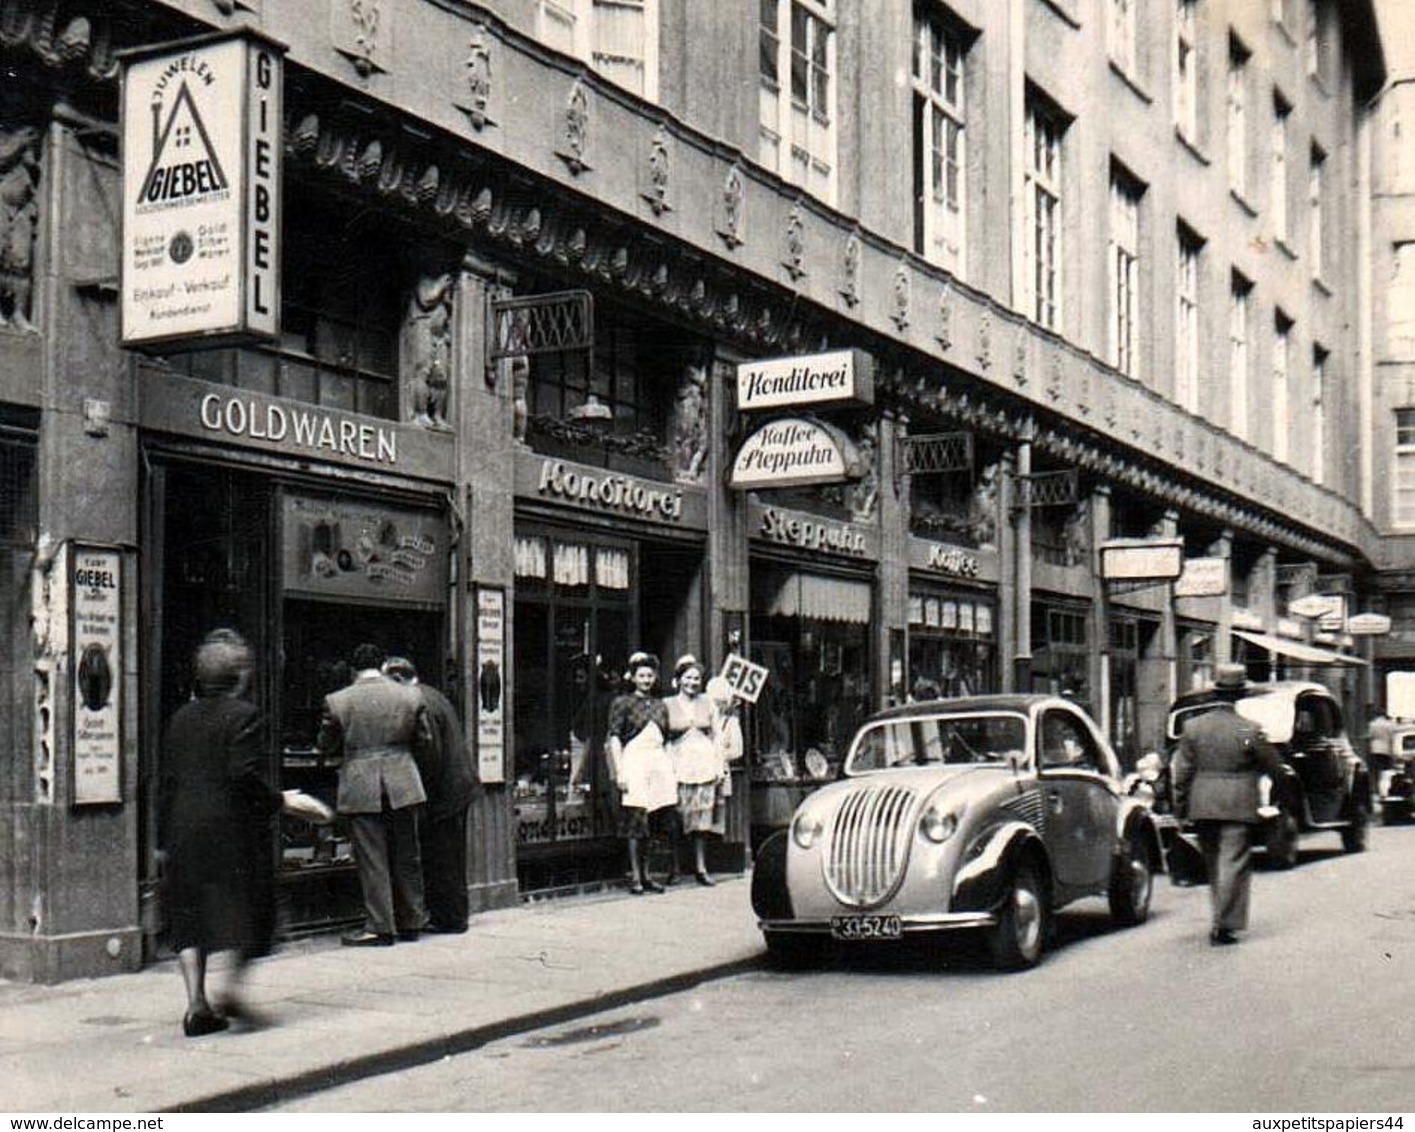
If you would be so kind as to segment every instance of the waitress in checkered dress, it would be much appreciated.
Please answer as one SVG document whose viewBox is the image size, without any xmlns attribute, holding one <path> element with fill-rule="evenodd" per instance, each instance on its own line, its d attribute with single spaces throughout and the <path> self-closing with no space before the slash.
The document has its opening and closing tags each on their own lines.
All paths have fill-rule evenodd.
<svg viewBox="0 0 1415 1132">
<path fill-rule="evenodd" d="M 634 690 L 614 700 L 609 710 L 607 751 L 611 769 L 620 793 L 620 834 L 627 842 L 631 879 L 629 891 L 635 895 L 664 891 L 661 885 L 649 878 L 643 842 L 651 833 L 651 826 L 671 817 L 678 802 L 677 780 L 665 743 L 669 718 L 663 701 L 652 695 L 659 680 L 659 663 L 656 657 L 643 651 L 631 655 L 626 676 Z"/>
</svg>

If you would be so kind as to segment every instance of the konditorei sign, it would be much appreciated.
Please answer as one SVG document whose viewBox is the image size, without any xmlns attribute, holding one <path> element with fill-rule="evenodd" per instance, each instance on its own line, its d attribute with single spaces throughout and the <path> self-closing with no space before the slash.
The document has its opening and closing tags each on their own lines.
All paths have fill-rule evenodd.
<svg viewBox="0 0 1415 1132">
<path fill-rule="evenodd" d="M 284 47 L 248 28 L 126 52 L 122 57 L 122 179 L 121 342 L 136 348 L 185 342 L 201 347 L 247 339 L 273 339 L 279 332 L 282 93 Z"/>
<path fill-rule="evenodd" d="M 620 520 L 626 519 L 690 529 L 705 529 L 707 521 L 706 491 L 700 487 L 654 480 L 554 457 L 542 456 L 529 452 L 517 452 L 515 468 L 515 488 L 517 497 L 572 507 L 580 511 Z"/>
<path fill-rule="evenodd" d="M 761 426 L 744 441 L 735 459 L 729 483 L 731 487 L 746 490 L 844 482 L 861 474 L 860 457 L 855 447 L 841 431 L 823 423 L 805 418 L 789 417 L 775 420 Z"/>
<path fill-rule="evenodd" d="M 845 349 L 823 353 L 741 363 L 737 368 L 737 404 L 740 411 L 776 410 L 806 406 L 819 407 L 830 405 L 868 405 L 874 402 L 873 358 L 859 349 Z"/>
</svg>

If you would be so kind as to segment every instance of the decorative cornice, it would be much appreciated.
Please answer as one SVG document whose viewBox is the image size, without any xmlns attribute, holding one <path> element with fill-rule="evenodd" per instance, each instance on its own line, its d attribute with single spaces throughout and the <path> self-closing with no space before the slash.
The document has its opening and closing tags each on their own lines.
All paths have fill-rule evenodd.
<svg viewBox="0 0 1415 1132">
<path fill-rule="evenodd" d="M 114 16 L 109 13 L 91 15 L 66 13 L 61 25 L 60 8 L 69 8 L 55 0 L 6 0 L 0 7 L 0 48 L 12 49 L 25 48 L 51 69 L 86 73 L 92 79 L 100 82 L 116 79 L 118 68 L 114 52 L 122 45 L 114 42 Z"/>
</svg>

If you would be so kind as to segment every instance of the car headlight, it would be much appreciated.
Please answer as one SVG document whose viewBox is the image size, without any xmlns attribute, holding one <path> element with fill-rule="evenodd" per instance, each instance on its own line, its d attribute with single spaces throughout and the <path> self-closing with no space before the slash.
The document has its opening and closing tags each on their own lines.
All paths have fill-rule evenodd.
<svg viewBox="0 0 1415 1132">
<path fill-rule="evenodd" d="M 929 840 L 937 844 L 945 843 L 956 832 L 959 822 L 959 814 L 950 808 L 945 808 L 932 801 L 925 809 L 920 819 L 919 828 L 922 835 Z"/>
<path fill-rule="evenodd" d="M 810 849 L 824 832 L 824 824 L 817 811 L 810 807 L 802 807 L 793 818 L 791 830 L 792 840 L 802 849 Z"/>
</svg>

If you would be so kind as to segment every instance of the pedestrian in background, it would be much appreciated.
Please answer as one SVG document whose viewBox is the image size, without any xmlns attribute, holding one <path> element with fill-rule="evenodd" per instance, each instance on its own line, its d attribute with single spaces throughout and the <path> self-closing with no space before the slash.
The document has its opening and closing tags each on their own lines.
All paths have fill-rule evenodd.
<svg viewBox="0 0 1415 1132">
<path fill-rule="evenodd" d="M 419 834 L 427 918 L 422 930 L 444 934 L 461 934 L 467 930 L 469 911 L 467 883 L 467 812 L 476 793 L 477 783 L 463 728 L 452 703 L 436 688 L 421 682 L 412 661 L 395 656 L 386 661 L 382 670 L 398 683 L 416 688 L 424 700 L 431 740 L 414 751 L 427 799 Z"/>
<path fill-rule="evenodd" d="M 384 650 L 369 642 L 356 647 L 350 659 L 355 673 L 351 685 L 327 696 L 316 745 L 326 756 L 342 755 L 336 804 L 339 813 L 348 817 L 366 915 L 364 928 L 341 937 L 345 946 L 392 946 L 396 937 L 415 941 L 426 918 L 418 829 L 420 810 L 426 796 L 413 751 L 431 740 L 423 698 L 417 691 L 383 675 Z"/>
<path fill-rule="evenodd" d="M 246 699 L 252 676 L 252 654 L 243 637 L 230 629 L 212 631 L 201 643 L 194 656 L 195 696 L 174 713 L 164 736 L 160 782 L 159 823 L 167 942 L 175 949 L 188 1000 L 182 1027 L 190 1038 L 227 1029 L 229 1017 L 252 1018 L 238 994 L 247 962 L 270 952 L 275 919 L 272 819 L 282 808 L 313 820 L 332 821 L 332 812 L 320 802 L 293 790 L 283 795 L 271 780 L 262 719 L 256 707 Z M 223 950 L 235 953 L 226 992 L 213 1006 L 205 991 L 208 957 Z"/>
<path fill-rule="evenodd" d="M 1240 942 L 1236 933 L 1247 928 L 1251 882 L 1250 833 L 1258 818 L 1260 775 L 1267 774 L 1277 783 L 1283 770 L 1278 756 L 1257 725 L 1237 714 L 1236 703 L 1246 691 L 1246 669 L 1237 663 L 1216 666 L 1214 692 L 1219 699 L 1214 709 L 1186 722 L 1172 764 L 1172 779 L 1177 816 L 1195 824 L 1206 864 L 1210 888 L 1212 916 L 1210 944 L 1227 945 Z"/>
<path fill-rule="evenodd" d="M 706 866 L 706 839 L 710 836 L 721 837 L 725 832 L 725 803 L 722 789 L 724 765 L 717 738 L 718 717 L 712 702 L 704 692 L 706 670 L 690 653 L 677 660 L 673 682 L 677 693 L 665 700 L 668 718 L 668 751 L 673 764 L 677 786 L 677 828 L 693 844 L 694 874 L 699 884 L 710 887 L 716 883 Z M 672 846 L 675 875 L 677 871 L 679 845 Z"/>
<path fill-rule="evenodd" d="M 664 702 L 653 695 L 659 680 L 659 661 L 651 654 L 639 651 L 630 655 L 626 677 L 633 690 L 614 699 L 609 712 L 606 751 L 613 776 L 620 792 L 620 835 L 626 840 L 630 873 L 629 893 L 662 892 L 664 887 L 649 877 L 645 842 L 654 832 L 670 832 L 678 800 L 676 775 L 664 744 L 669 722 Z"/>
</svg>

